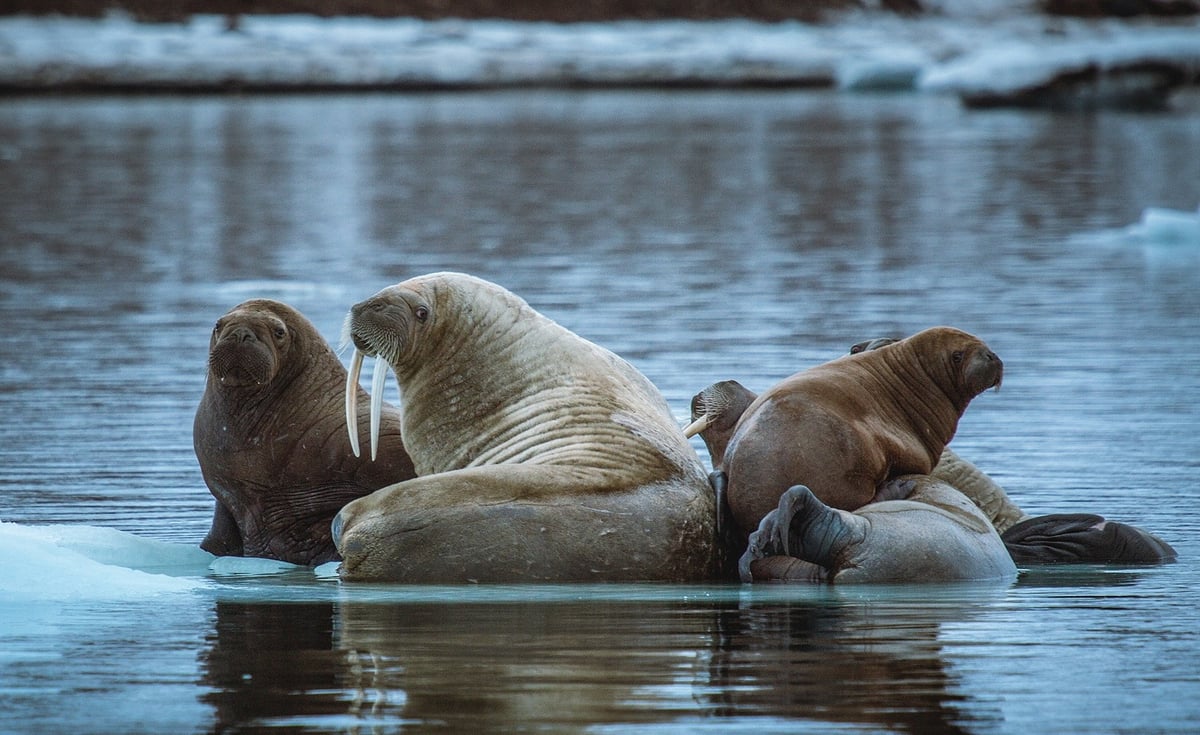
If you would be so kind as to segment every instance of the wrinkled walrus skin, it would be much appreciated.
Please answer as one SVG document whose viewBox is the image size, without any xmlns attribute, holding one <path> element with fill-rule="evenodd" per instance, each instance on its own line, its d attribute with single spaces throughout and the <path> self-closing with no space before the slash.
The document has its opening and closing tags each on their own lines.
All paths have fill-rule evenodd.
<svg viewBox="0 0 1200 735">
<path fill-rule="evenodd" d="M 203 476 L 216 501 L 212 528 L 200 546 L 217 555 L 265 557 L 303 565 L 316 565 L 338 558 L 330 533 L 331 520 L 345 503 L 415 474 L 401 441 L 399 414 L 392 406 L 384 407 L 381 442 L 386 450 L 386 460 L 374 463 L 354 457 L 349 448 L 342 402 L 346 370 L 315 328 L 298 310 L 277 301 L 257 298 L 234 307 L 217 321 L 210 340 L 207 382 L 193 424 L 193 445 Z M 359 430 L 366 433 L 365 416 Z"/>
<path fill-rule="evenodd" d="M 662 395 L 641 373 L 619 357 L 561 327 L 500 286 L 465 274 L 437 273 L 404 281 L 352 307 L 346 333 L 359 353 L 386 360 L 399 382 L 405 444 L 419 476 L 349 503 L 333 522 L 343 579 L 427 583 L 629 581 L 698 581 L 711 577 L 714 549 L 714 498 L 696 454 L 679 430 Z"/>
</svg>

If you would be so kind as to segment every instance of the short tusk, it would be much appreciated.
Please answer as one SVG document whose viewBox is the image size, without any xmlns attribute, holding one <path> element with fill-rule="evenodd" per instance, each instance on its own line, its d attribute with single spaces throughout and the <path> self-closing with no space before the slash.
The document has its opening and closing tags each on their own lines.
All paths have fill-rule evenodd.
<svg viewBox="0 0 1200 735">
<path fill-rule="evenodd" d="M 702 415 L 683 429 L 684 436 L 689 438 L 704 431 L 704 430 L 708 428 L 710 422 L 707 415 Z"/>
<path fill-rule="evenodd" d="M 371 457 L 372 461 L 376 460 L 379 438 L 383 396 L 389 364 L 380 356 L 376 356 L 372 380 L 370 412 L 370 427 Z"/>
<path fill-rule="evenodd" d="M 352 451 L 355 457 L 361 456 L 358 436 L 357 411 L 357 389 L 363 361 L 363 353 L 355 348 L 347 377 L 345 396 L 346 423 Z"/>
</svg>

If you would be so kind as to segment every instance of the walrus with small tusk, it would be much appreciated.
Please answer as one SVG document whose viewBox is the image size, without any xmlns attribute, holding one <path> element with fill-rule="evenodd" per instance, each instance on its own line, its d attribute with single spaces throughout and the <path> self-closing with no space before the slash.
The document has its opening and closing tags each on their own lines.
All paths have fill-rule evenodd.
<svg viewBox="0 0 1200 735">
<path fill-rule="evenodd" d="M 206 386 L 194 419 L 193 442 L 203 477 L 216 501 L 212 528 L 200 546 L 217 555 L 266 557 L 303 565 L 316 565 L 338 558 L 330 533 L 332 519 L 345 503 L 415 474 L 401 441 L 399 413 L 393 406 L 380 405 L 377 435 L 385 459 L 374 463 L 353 457 L 344 422 L 343 398 L 346 370 L 312 323 L 297 310 L 276 300 L 258 299 L 243 302 L 218 319 L 211 334 Z M 366 430 L 365 419 L 351 424 L 359 431 Z"/>
<path fill-rule="evenodd" d="M 463 273 L 434 273 L 388 287 L 350 309 L 344 335 L 355 347 L 347 385 L 357 384 L 363 356 L 377 359 L 370 414 L 375 415 L 386 368 L 393 370 L 400 390 L 405 445 L 419 476 L 347 504 L 334 521 L 334 537 L 343 559 L 343 579 L 433 583 L 550 581 L 696 581 L 711 577 L 714 551 L 714 499 L 696 454 L 681 434 L 662 395 L 641 373 L 616 355 L 563 328 L 502 287 Z M 359 409 L 351 390 L 345 407 L 352 426 Z"/>
</svg>

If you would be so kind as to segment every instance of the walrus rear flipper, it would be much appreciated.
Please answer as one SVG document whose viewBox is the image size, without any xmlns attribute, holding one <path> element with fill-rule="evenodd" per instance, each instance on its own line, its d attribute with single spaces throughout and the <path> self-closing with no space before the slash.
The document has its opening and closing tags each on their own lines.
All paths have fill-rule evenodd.
<svg viewBox="0 0 1200 735">
<path fill-rule="evenodd" d="M 1102 516 L 1091 514 L 1053 514 L 1030 518 L 1014 525 L 1001 536 L 1014 562 L 1024 565 L 1079 563 L 1161 563 L 1174 560 L 1178 554 L 1169 544 L 1156 536 L 1131 525 L 1106 520 Z"/>
</svg>

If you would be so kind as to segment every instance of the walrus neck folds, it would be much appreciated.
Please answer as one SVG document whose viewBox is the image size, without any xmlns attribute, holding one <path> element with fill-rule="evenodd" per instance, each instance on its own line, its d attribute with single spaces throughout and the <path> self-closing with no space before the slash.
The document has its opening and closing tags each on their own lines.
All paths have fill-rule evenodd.
<svg viewBox="0 0 1200 735">
<path fill-rule="evenodd" d="M 886 360 L 891 379 L 879 381 L 880 387 L 899 408 L 907 423 L 912 425 L 921 441 L 930 453 L 932 467 L 957 430 L 958 421 L 965 407 L 957 396 L 947 392 L 941 375 L 933 374 L 921 359 L 919 351 L 909 350 L 906 343 L 897 343 L 880 349 L 878 353 Z"/>
<path fill-rule="evenodd" d="M 622 418 L 651 398 L 649 383 L 615 355 L 595 346 L 532 309 L 518 297 L 494 285 L 472 280 L 463 284 L 439 283 L 431 330 L 417 338 L 412 354 L 396 372 L 402 396 L 404 440 L 420 476 L 481 465 L 530 462 L 589 467 L 620 472 L 632 465 L 653 468 L 665 467 L 668 439 L 643 436 L 630 445 L 630 429 L 621 426 Z M 613 369 L 623 376 L 618 381 L 607 376 Z M 456 316 L 438 324 L 438 314 Z M 662 403 L 663 416 L 669 420 L 669 409 Z"/>
<path fill-rule="evenodd" d="M 397 373 L 404 413 L 403 431 L 420 475 L 442 472 L 485 461 L 504 461 L 508 459 L 499 449 L 516 429 L 511 422 L 496 422 L 496 414 L 511 413 L 516 406 L 527 406 L 530 413 L 537 410 L 538 397 L 524 394 L 528 386 L 539 381 L 504 381 L 503 376 L 515 372 L 527 376 L 536 375 L 560 357 L 544 339 L 530 339 L 529 321 L 537 320 L 545 323 L 544 332 L 562 329 L 507 293 L 487 293 L 485 298 L 472 298 L 444 288 L 439 289 L 435 313 L 453 310 L 459 314 L 470 313 L 470 328 L 463 330 L 461 317 L 456 330 L 436 329 L 421 339 L 419 348 Z M 489 430 L 482 433 L 472 427 L 483 426 L 486 417 Z M 424 396 L 424 400 L 406 400 L 407 395 Z M 445 370 L 443 366 L 453 364 L 455 370 Z"/>
</svg>

